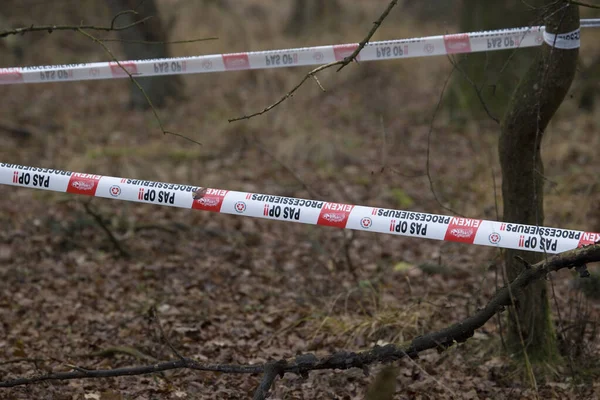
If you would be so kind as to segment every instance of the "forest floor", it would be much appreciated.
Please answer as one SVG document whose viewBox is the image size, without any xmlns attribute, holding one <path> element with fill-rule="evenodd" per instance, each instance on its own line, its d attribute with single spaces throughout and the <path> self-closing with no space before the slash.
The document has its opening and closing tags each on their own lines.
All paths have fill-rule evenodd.
<svg viewBox="0 0 600 400">
<path fill-rule="evenodd" d="M 492 248 L 342 230 L 99 199 L 88 203 L 131 256 L 125 259 L 85 207 L 90 198 L 3 186 L 0 196 L 0 381 L 55 370 L 67 370 L 66 364 L 95 368 L 113 368 L 175 358 L 148 313 L 154 307 L 170 342 L 182 354 L 205 362 L 249 364 L 311 352 L 321 356 L 339 350 L 360 351 L 377 344 L 402 342 L 463 319 L 485 303 L 502 282 L 500 254 Z M 165 127 L 201 142 L 201 146 L 162 133 L 152 113 L 127 110 L 130 84 L 126 80 L 4 86 L 0 126 L 16 125 L 30 132 L 27 137 L 0 130 L 0 161 L 74 171 L 443 214 L 448 214 L 434 198 L 426 172 L 427 152 L 434 189 L 445 206 L 472 218 L 497 219 L 501 204 L 501 179 L 497 156 L 498 126 L 489 121 L 456 123 L 445 110 L 432 117 L 451 66 L 445 57 L 352 64 L 340 72 L 327 71 L 319 75 L 325 94 L 312 82 L 272 112 L 245 122 L 227 123 L 227 119 L 255 111 L 275 101 L 304 76 L 308 68 L 237 72 L 184 76 L 186 99 L 159 112 Z M 454 398 L 459 399 L 600 398 L 600 343 L 597 332 L 600 303 L 573 289 L 573 272 L 563 271 L 549 277 L 556 325 L 565 362 L 533 388 L 502 351 L 498 320 L 488 322 L 471 340 L 442 353 L 424 352 L 418 360 L 400 360 L 396 399 Z M 346 9 L 336 28 L 290 38 L 282 34 L 288 10 L 269 1 L 248 1 L 228 12 L 206 2 L 202 7 L 183 1 L 160 3 L 177 18 L 173 39 L 218 35 L 219 41 L 174 46 L 174 55 L 204 54 L 352 42 L 360 41 L 387 1 L 361 2 Z M 545 225 L 600 232 L 600 213 L 598 163 L 600 107 L 584 113 L 577 102 L 585 81 L 579 74 L 572 90 L 548 130 L 544 148 L 547 180 Z M 51 382 L 0 390 L 1 399 L 250 399 L 261 377 L 178 370 L 155 375 Z M 289 374 L 275 383 L 271 399 L 362 399 L 379 366 L 367 378 L 361 370 L 314 372 L 306 379 Z M 72 32 L 22 36 L 26 44 L 23 66 L 108 60 L 101 47 Z M 12 1 L 10 21 L 24 25 L 43 22 L 104 24 L 111 18 L 100 2 L 50 2 L 24 7 Z M 410 19 L 400 8 L 392 13 L 374 40 L 458 32 L 455 17 L 443 16 L 432 22 Z M 583 31 L 583 64 L 600 55 L 599 33 Z M 8 50 L 2 48 L 2 67 L 15 66 Z M 44 359 L 36 363 L 12 361 L 25 358 Z"/>
</svg>

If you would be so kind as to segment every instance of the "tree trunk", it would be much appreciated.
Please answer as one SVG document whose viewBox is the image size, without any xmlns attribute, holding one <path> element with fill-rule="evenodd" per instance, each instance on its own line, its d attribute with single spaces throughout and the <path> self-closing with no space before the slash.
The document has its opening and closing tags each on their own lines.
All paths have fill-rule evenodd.
<svg viewBox="0 0 600 400">
<path fill-rule="evenodd" d="M 501 125 L 501 133 L 499 141 L 499 153 L 502 172 L 502 190 L 504 205 L 504 221 L 534 225 L 544 225 L 543 198 L 543 166 L 540 149 L 544 131 L 556 111 L 562 102 L 573 80 L 577 65 L 578 49 L 564 50 L 543 44 L 538 56 L 520 81 L 511 98 Z M 534 361 L 549 361 L 557 355 L 556 340 L 552 322 L 546 282 L 538 281 L 523 292 L 516 295 L 517 307 L 509 312 L 509 350 L 522 353 L 521 336 L 524 341 L 529 358 Z M 571 5 L 564 10 L 552 13 L 545 24 L 549 33 L 564 33 L 576 30 L 579 26 L 579 7 Z M 543 253 L 509 250 L 504 253 L 508 280 L 514 280 L 525 266 L 515 256 L 520 256 L 527 262 L 532 264 L 544 257 Z M 553 3 L 556 11 L 565 3 L 547 0 L 548 4 Z M 541 244 L 541 236 L 530 235 L 536 240 L 538 249 Z"/>
<path fill-rule="evenodd" d="M 464 73 L 456 73 L 449 91 L 451 105 L 453 113 L 458 114 L 467 119 L 484 119 L 488 118 L 470 79 L 480 91 L 483 100 L 492 114 L 499 119 L 504 114 L 511 95 L 524 73 L 531 63 L 536 50 L 525 48 L 524 49 L 495 51 L 460 55 L 457 60 Z M 539 18 L 542 13 L 541 9 L 537 8 L 532 10 L 530 6 L 539 6 L 544 4 L 545 0 L 529 0 L 525 3 L 521 0 L 463 0 L 460 21 L 460 32 L 468 32 L 544 24 Z"/>
<path fill-rule="evenodd" d="M 119 31 L 119 38 L 124 41 L 122 44 L 125 55 L 128 60 L 163 58 L 169 57 L 168 46 L 164 43 L 146 44 L 128 42 L 132 41 L 138 42 L 142 41 L 165 42 L 169 39 L 164 26 L 159 17 L 155 0 L 148 0 L 141 2 L 137 0 L 107 0 L 109 6 L 114 15 L 125 10 L 137 10 L 137 15 L 130 13 L 119 16 L 116 21 L 117 26 L 128 25 L 138 20 L 152 15 L 150 20 L 125 30 Z M 182 93 L 182 84 L 180 76 L 172 75 L 171 76 L 136 78 L 152 102 L 153 106 L 160 107 L 164 106 L 167 99 L 181 97 Z M 131 93 L 130 104 L 132 108 L 141 109 L 149 108 L 148 102 L 144 95 L 137 86 L 131 83 Z"/>
<path fill-rule="evenodd" d="M 581 75 L 582 76 L 581 83 L 583 87 L 579 101 L 579 107 L 585 111 L 589 112 L 593 111 L 596 100 L 600 92 L 600 57 L 597 57 L 590 66 L 583 68 Z"/>
</svg>

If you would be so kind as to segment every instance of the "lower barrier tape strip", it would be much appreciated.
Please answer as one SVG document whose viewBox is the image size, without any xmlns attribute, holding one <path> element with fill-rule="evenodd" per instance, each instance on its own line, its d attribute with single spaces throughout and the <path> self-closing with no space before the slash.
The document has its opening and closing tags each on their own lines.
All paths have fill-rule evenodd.
<svg viewBox="0 0 600 400">
<path fill-rule="evenodd" d="M 270 195 L 149 181 L 89 174 L 11 164 L 0 163 L 0 184 L 46 190 L 167 206 L 216 212 L 228 214 L 373 232 L 497 247 L 551 253 L 557 253 L 593 243 L 600 240 L 600 233 L 526 225 L 388 209 Z"/>
<path fill-rule="evenodd" d="M 265 69 L 317 65 L 338 61 L 350 56 L 357 47 L 358 43 L 260 51 L 173 58 L 90 63 L 43 66 L 0 68 L 0 84 L 13 84 L 129 78 L 129 74 L 135 77 L 143 77 L 257 69 Z M 540 46 L 544 41 L 545 26 L 528 27 L 443 35 L 415 38 L 370 42 L 362 49 L 357 57 L 357 61 L 373 61 L 464 53 L 470 53 L 512 49 Z M 583 28 L 600 28 L 600 19 L 582 19 L 580 23 Z"/>
</svg>

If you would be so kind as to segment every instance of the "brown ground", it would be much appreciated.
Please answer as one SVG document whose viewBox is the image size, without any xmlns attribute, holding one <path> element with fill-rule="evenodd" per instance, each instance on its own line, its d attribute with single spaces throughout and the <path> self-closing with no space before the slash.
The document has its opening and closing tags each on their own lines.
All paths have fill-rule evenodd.
<svg viewBox="0 0 600 400">
<path fill-rule="evenodd" d="M 0 360 L 38 358 L 55 360 L 37 363 L 39 368 L 68 369 L 64 363 L 96 368 L 110 368 L 173 358 L 146 315 L 154 305 L 171 342 L 183 354 L 206 362 L 253 363 L 310 352 L 322 355 L 339 349 L 360 350 L 378 343 L 400 342 L 466 317 L 489 298 L 495 287 L 498 254 L 488 248 L 340 230 L 98 199 L 91 203 L 133 259 L 123 259 L 83 205 L 87 198 L 0 186 Z M 0 131 L 0 161 L 94 173 L 293 196 L 351 203 L 447 214 L 435 201 L 424 176 L 429 123 L 450 65 L 443 57 L 351 65 L 342 72 L 324 72 L 320 77 L 327 93 L 310 83 L 278 109 L 251 121 L 228 124 L 226 119 L 259 109 L 278 98 L 304 75 L 308 68 L 185 76 L 187 100 L 160 112 L 167 127 L 204 143 L 202 147 L 161 133 L 151 113 L 127 111 L 128 84 L 125 80 L 12 86 L 4 86 L 0 122 L 26 127 L 33 135 L 25 139 Z M 442 354 L 427 352 L 418 361 L 402 360 L 396 395 L 397 399 L 422 398 L 598 398 L 598 337 L 588 330 L 582 337 L 569 328 L 584 318 L 597 325 L 599 303 L 568 287 L 572 274 L 566 270 L 553 276 L 557 329 L 564 330 L 573 362 L 558 366 L 556 375 L 533 390 L 522 378 L 525 374 L 507 369 L 508 359 L 501 354 L 497 322 L 490 322 L 471 340 Z M 346 7 L 338 29 L 291 38 L 280 35 L 288 10 L 270 1 L 245 1 L 227 13 L 211 5 L 165 0 L 160 4 L 179 17 L 173 36 L 179 38 L 218 35 L 218 42 L 177 46 L 175 55 L 183 55 L 359 41 L 387 2 L 379 0 Z M 600 108 L 586 114 L 578 109 L 578 94 L 585 83 L 580 77 L 551 126 L 545 146 L 547 184 L 546 225 L 600 232 L 598 160 Z M 437 117 L 431 149 L 431 170 L 437 193 L 452 209 L 471 217 L 495 219 L 500 180 L 496 151 L 498 128 L 491 123 L 452 124 L 446 112 Z M 162 375 L 47 383 L 0 391 L 2 399 L 189 399 L 250 397 L 260 377 L 177 371 Z M 307 380 L 291 375 L 276 381 L 273 398 L 361 399 L 372 378 L 355 371 L 313 373 Z M 107 60 L 101 48 L 72 32 L 24 36 L 26 65 Z M 101 2 L 82 1 L 30 2 L 11 1 L 9 20 L 25 25 L 35 22 L 106 23 L 110 18 Z M 458 31 L 450 15 L 429 23 L 411 20 L 400 8 L 395 10 L 375 39 L 407 37 Z M 0 380 L 39 373 L 31 363 L 1 363 Z M 598 32 L 584 31 L 583 65 L 600 52 Z M 139 350 L 138 358 L 122 353 L 91 357 L 92 353 L 119 346 Z M 5 48 L 1 66 L 13 66 L 15 61 Z M 575 342 L 582 347 L 575 358 Z"/>
</svg>

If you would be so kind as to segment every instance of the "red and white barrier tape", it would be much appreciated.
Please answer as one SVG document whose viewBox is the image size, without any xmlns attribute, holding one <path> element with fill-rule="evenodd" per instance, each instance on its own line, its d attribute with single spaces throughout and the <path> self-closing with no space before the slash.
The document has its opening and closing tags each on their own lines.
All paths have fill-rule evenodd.
<svg viewBox="0 0 600 400">
<path fill-rule="evenodd" d="M 17 186 L 61 192 L 190 209 L 195 209 L 244 216 L 373 232 L 497 247 L 551 253 L 557 253 L 600 241 L 600 233 L 553 228 L 431 214 L 337 203 L 280 196 L 207 188 L 198 192 L 201 187 L 96 175 L 10 164 L 0 163 L 0 184 Z"/>
<path fill-rule="evenodd" d="M 216 72 L 225 71 L 319 65 L 341 60 L 348 56 L 358 47 L 358 43 L 250 52 L 159 59 L 112 62 L 105 62 L 61 65 L 0 68 L 0 84 L 13 84 L 127 78 L 128 74 L 120 67 L 125 68 L 132 76 L 139 77 Z M 550 36 L 544 36 L 545 26 L 528 27 L 425 37 L 385 41 L 370 42 L 359 53 L 357 60 L 367 61 L 430 56 L 461 53 L 469 53 L 500 50 L 539 46 L 546 40 L 549 44 L 560 48 L 564 40 L 550 41 Z M 583 19 L 580 26 L 585 28 L 600 27 L 600 19 Z M 577 34 L 577 47 L 579 42 Z"/>
</svg>

